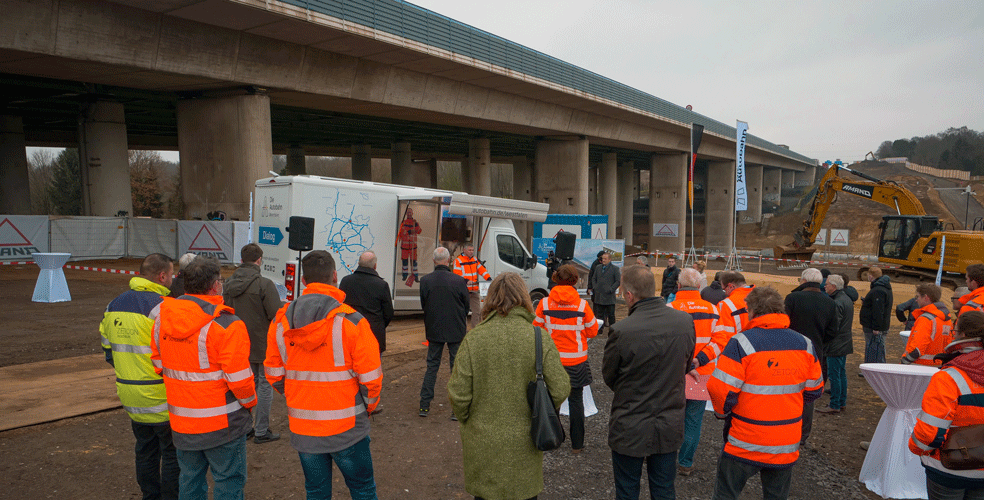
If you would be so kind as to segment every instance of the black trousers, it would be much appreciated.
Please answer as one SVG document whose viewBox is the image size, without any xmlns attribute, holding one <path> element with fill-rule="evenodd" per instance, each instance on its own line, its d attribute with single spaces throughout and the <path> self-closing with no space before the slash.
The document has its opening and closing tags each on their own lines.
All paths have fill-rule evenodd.
<svg viewBox="0 0 984 500">
<path fill-rule="evenodd" d="M 605 321 L 605 326 L 611 327 L 611 325 L 615 323 L 615 304 L 606 305 L 598 304 L 593 304 L 593 311 L 597 319 Z"/>
<path fill-rule="evenodd" d="M 429 409 L 430 403 L 434 397 L 434 390 L 441 361 L 445 344 L 448 350 L 450 370 L 453 370 L 455 356 L 461 343 L 445 343 L 429 341 L 426 365 L 426 369 L 420 393 L 420 409 Z"/>
<path fill-rule="evenodd" d="M 131 420 L 131 425 L 136 441 L 135 447 L 136 463 L 136 478 L 143 495 L 143 500 L 176 500 L 178 496 L 178 481 L 180 470 L 177 459 L 176 450 L 172 441 L 170 424 L 154 425 L 138 423 Z"/>
<path fill-rule="evenodd" d="M 578 450 L 584 447 L 584 437 L 585 433 L 584 428 L 585 418 L 584 414 L 583 387 L 572 388 L 568 399 L 570 422 L 570 432 L 572 449 Z"/>
<path fill-rule="evenodd" d="M 760 474 L 764 500 L 787 500 L 789 493 L 793 468 L 779 469 L 773 469 L 761 467 L 745 463 L 723 455 L 719 459 L 716 481 L 713 500 L 737 500 L 741 493 L 748 479 L 756 474 Z"/>
</svg>

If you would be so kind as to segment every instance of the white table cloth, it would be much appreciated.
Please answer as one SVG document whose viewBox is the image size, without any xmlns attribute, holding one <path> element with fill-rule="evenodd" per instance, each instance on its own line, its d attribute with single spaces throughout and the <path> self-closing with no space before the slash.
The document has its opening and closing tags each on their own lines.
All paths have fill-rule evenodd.
<svg viewBox="0 0 984 500">
<path fill-rule="evenodd" d="M 71 253 L 33 253 L 32 257 L 41 269 L 37 283 L 33 294 L 32 301 L 49 303 L 67 301 L 72 301 L 64 273 L 63 267 L 71 257 Z"/>
<path fill-rule="evenodd" d="M 933 375 L 938 372 L 938 368 L 916 365 L 866 363 L 859 365 L 867 381 L 887 405 L 873 436 L 861 470 L 859 479 L 868 489 L 885 498 L 903 499 L 918 498 L 927 499 L 925 472 L 918 457 L 908 449 L 908 440 L 913 430 L 921 405 L 922 398 Z"/>
<path fill-rule="evenodd" d="M 900 331 L 900 336 L 907 338 L 910 336 L 911 332 L 910 330 L 903 330 L 905 331 Z"/>
<path fill-rule="evenodd" d="M 583 400 L 585 417 L 588 417 L 598 413 L 598 410 L 594 401 L 590 387 L 591 386 L 585 386 L 583 392 Z M 560 408 L 559 413 L 561 415 L 569 415 L 569 406 L 568 401 L 566 398 L 565 400 Z"/>
</svg>

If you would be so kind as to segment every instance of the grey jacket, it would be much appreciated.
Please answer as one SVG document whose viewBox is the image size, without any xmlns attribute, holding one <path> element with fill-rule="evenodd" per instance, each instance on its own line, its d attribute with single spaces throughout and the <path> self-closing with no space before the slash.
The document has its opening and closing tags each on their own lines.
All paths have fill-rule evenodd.
<svg viewBox="0 0 984 500">
<path fill-rule="evenodd" d="M 615 297 L 616 291 L 620 285 L 620 269 L 613 264 L 609 263 L 608 266 L 599 265 L 595 269 L 594 273 L 591 277 L 591 285 L 590 287 L 593 291 L 593 303 L 601 305 L 614 305 L 616 302 Z"/>
<path fill-rule="evenodd" d="M 831 337 L 825 337 L 823 340 L 823 356 L 838 357 L 853 353 L 853 345 L 852 328 L 854 316 L 854 310 L 853 301 L 843 289 L 836 291 L 832 297 L 836 306 L 837 327 L 836 334 Z"/>
<path fill-rule="evenodd" d="M 259 266 L 248 263 L 243 263 L 230 278 L 225 281 L 223 289 L 223 302 L 234 309 L 236 314 L 246 325 L 250 340 L 250 352 L 249 359 L 250 363 L 263 363 L 266 357 L 267 335 L 270 323 L 283 303 L 280 298 L 275 285 L 270 279 L 261 276 Z"/>
<path fill-rule="evenodd" d="M 677 451 L 683 442 L 686 399 L 685 392 L 685 379 L 695 348 L 695 327 L 690 314 L 668 307 L 662 297 L 654 297 L 639 301 L 630 308 L 628 317 L 614 324 L 605 347 L 602 371 L 606 385 L 614 391 L 609 424 L 609 446 L 617 453 L 633 457 L 640 457 Z"/>
</svg>

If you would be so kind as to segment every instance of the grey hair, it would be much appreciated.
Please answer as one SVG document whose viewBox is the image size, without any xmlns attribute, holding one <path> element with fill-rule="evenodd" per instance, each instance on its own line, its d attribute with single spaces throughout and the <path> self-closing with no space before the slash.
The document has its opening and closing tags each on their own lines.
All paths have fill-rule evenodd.
<svg viewBox="0 0 984 500">
<path fill-rule="evenodd" d="M 435 264 L 445 264 L 450 262 L 450 253 L 448 249 L 444 247 L 437 247 L 433 253 L 433 259 Z"/>
<path fill-rule="evenodd" d="M 821 271 L 815 268 L 806 268 L 801 274 L 801 279 L 805 282 L 814 282 L 818 283 L 823 282 L 823 277 Z"/>
<path fill-rule="evenodd" d="M 377 257 L 374 252 L 370 251 L 365 251 L 360 255 L 358 263 L 359 266 L 369 268 L 374 268 L 377 264 Z"/>
<path fill-rule="evenodd" d="M 844 287 L 844 280 L 840 275 L 832 274 L 827 277 L 827 283 L 832 285 L 838 290 L 842 290 Z"/>
<path fill-rule="evenodd" d="M 198 255 L 194 253 L 186 253 L 180 257 L 178 262 L 181 269 L 182 269 L 189 265 Z"/>
<path fill-rule="evenodd" d="M 647 257 L 643 256 L 637 256 L 636 259 L 636 263 L 637 265 L 648 266 L 648 261 Z"/>
<path fill-rule="evenodd" d="M 696 288 L 700 286 L 699 272 L 691 267 L 682 269 L 678 280 L 681 287 L 692 288 Z"/>
</svg>

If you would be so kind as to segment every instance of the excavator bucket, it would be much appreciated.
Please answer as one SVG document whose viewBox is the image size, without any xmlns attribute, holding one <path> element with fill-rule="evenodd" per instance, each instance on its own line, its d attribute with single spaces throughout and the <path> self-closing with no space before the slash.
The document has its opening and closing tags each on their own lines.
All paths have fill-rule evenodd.
<svg viewBox="0 0 984 500">
<path fill-rule="evenodd" d="M 773 247 L 775 258 L 778 260 L 793 260 L 810 261 L 813 255 L 817 250 L 816 246 L 803 247 L 792 244 L 787 245 L 781 245 Z"/>
</svg>

